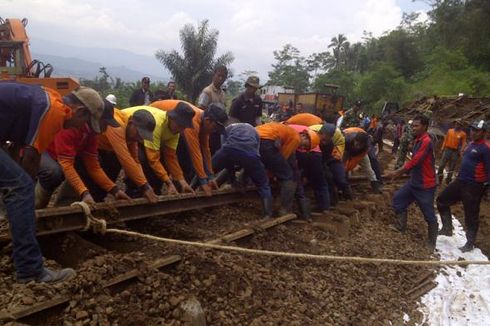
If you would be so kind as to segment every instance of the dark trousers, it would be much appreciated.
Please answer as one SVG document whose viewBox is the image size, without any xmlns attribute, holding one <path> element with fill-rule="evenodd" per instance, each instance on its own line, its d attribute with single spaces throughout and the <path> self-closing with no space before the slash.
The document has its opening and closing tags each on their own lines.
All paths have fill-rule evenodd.
<svg viewBox="0 0 490 326">
<path fill-rule="evenodd" d="M 395 155 L 396 155 L 396 154 L 398 150 L 398 148 L 400 144 L 400 138 L 394 138 L 392 150 L 392 154 Z"/>
<path fill-rule="evenodd" d="M 460 201 L 463 203 L 467 233 L 470 237 L 474 235 L 473 242 L 476 237 L 479 225 L 479 217 L 480 205 L 484 189 L 484 187 L 482 183 L 467 182 L 457 179 L 451 183 L 441 192 L 437 198 L 437 207 L 441 215 L 446 214 L 451 217 L 450 207 Z"/>
<path fill-rule="evenodd" d="M 375 173 L 377 181 L 381 182 L 382 183 L 383 182 L 382 177 L 382 173 L 381 166 L 377 158 L 375 148 L 371 142 L 371 140 L 369 145 L 368 152 L 368 156 L 371 166 L 371 167 Z"/>
<path fill-rule="evenodd" d="M 221 133 L 217 132 L 215 132 L 210 134 L 209 143 L 210 147 L 211 155 L 214 155 L 221 147 Z"/>
<path fill-rule="evenodd" d="M 341 161 L 331 158 L 325 164 L 330 171 L 331 176 L 334 184 L 337 188 L 343 192 L 348 192 L 349 184 L 346 177 L 346 173 L 344 164 Z"/>
<path fill-rule="evenodd" d="M 437 173 L 438 177 L 442 177 L 443 175 L 444 170 L 447 164 L 449 167 L 449 169 L 447 177 L 449 183 L 452 179 L 453 173 L 455 172 L 456 166 L 459 156 L 459 151 L 453 149 L 445 148 L 442 154 L 442 158 L 440 164 L 439 163 L 439 168 Z"/>
<path fill-rule="evenodd" d="M 283 157 L 279 150 L 274 141 L 270 140 L 260 140 L 260 151 L 261 159 L 266 169 L 270 171 L 278 180 L 280 182 L 294 180 L 293 169 L 289 162 L 296 161 L 293 153 L 287 160 Z"/>
<path fill-rule="evenodd" d="M 38 171 L 38 180 L 43 189 L 51 193 L 55 191 L 57 187 L 61 185 L 65 178 L 64 173 L 60 164 L 55 160 L 46 152 L 44 152 L 41 157 L 40 165 Z"/>
<path fill-rule="evenodd" d="M 163 182 L 155 173 L 151 167 L 146 156 L 144 145 L 140 144 L 138 146 L 138 157 L 142 167 L 145 176 L 149 184 L 153 189 L 156 195 L 162 195 L 162 190 Z M 133 198 L 137 198 L 142 196 L 142 192 L 140 188 L 133 181 L 126 177 L 124 181 L 126 185 L 126 192 L 129 196 Z"/>
<path fill-rule="evenodd" d="M 265 168 L 260 159 L 255 153 L 249 153 L 239 150 L 228 148 L 222 148 L 213 155 L 212 163 L 216 173 L 220 172 L 221 170 L 226 169 L 231 180 L 233 183 L 235 180 L 235 167 L 238 166 L 244 169 L 244 173 L 250 178 L 256 187 L 259 194 L 262 198 L 272 198 L 270 185 L 266 173 Z"/>
<path fill-rule="evenodd" d="M 393 208 L 396 214 L 398 214 L 406 212 L 409 206 L 415 201 L 421 210 L 427 223 L 430 224 L 437 222 L 434 209 L 434 205 L 435 187 L 430 189 L 425 189 L 414 187 L 410 183 L 406 183 L 403 187 L 396 191 L 393 198 Z"/>
<path fill-rule="evenodd" d="M 13 253 L 13 259 L 17 274 L 17 278 L 22 278 L 37 277 L 42 273 L 43 267 L 43 258 L 36 237 L 36 221 L 34 205 L 34 184 L 32 178 L 0 147 L 0 199 L 5 204 L 12 241 Z"/>
<path fill-rule="evenodd" d="M 322 211 L 327 210 L 330 206 L 330 200 L 328 183 L 324 174 L 322 162 L 322 153 L 310 152 L 296 152 L 296 156 L 299 169 L 304 177 L 307 179 L 313 190 L 318 209 Z"/>
<path fill-rule="evenodd" d="M 182 133 L 179 138 L 179 141 L 176 152 L 178 160 L 183 172 L 185 180 L 189 183 L 190 183 L 195 174 L 195 172 L 186 141 Z"/>
</svg>

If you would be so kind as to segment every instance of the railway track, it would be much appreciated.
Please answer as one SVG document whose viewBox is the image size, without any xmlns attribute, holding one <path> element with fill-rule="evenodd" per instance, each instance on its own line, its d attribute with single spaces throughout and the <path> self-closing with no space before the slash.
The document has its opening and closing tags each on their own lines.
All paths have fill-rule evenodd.
<svg viewBox="0 0 490 326">
<path fill-rule="evenodd" d="M 21 307 L 17 309 L 9 310 L 5 309 L 0 311 L 0 322 L 5 322 L 16 321 L 28 318 L 34 318 L 35 315 L 41 313 L 49 313 L 49 311 L 60 307 L 67 304 L 71 299 L 71 295 L 59 295 L 48 300 L 26 307 Z M 224 244 L 239 240 L 259 232 L 263 231 L 292 220 L 296 218 L 296 214 L 288 214 L 277 218 L 262 220 L 249 226 L 243 227 L 237 231 L 220 236 L 212 240 L 206 241 L 206 243 L 215 244 Z M 103 282 L 102 289 L 106 289 L 118 287 L 118 292 L 122 291 L 125 284 L 136 279 L 141 273 L 141 268 L 136 268 L 116 276 Z M 182 256 L 174 254 L 170 254 L 146 263 L 149 269 L 160 269 L 164 267 L 172 265 L 182 260 Z"/>
</svg>

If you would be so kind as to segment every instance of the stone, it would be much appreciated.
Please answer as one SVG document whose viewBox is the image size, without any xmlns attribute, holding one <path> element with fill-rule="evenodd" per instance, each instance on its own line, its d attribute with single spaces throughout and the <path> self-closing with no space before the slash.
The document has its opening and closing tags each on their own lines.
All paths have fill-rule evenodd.
<svg viewBox="0 0 490 326">
<path fill-rule="evenodd" d="M 81 310 L 76 313 L 76 318 L 77 320 L 81 320 L 87 318 L 89 315 L 87 311 Z"/>
<path fill-rule="evenodd" d="M 180 307 L 182 314 L 181 320 L 188 323 L 192 326 L 206 326 L 206 318 L 204 312 L 200 303 L 195 297 L 192 297 L 181 303 Z"/>
</svg>

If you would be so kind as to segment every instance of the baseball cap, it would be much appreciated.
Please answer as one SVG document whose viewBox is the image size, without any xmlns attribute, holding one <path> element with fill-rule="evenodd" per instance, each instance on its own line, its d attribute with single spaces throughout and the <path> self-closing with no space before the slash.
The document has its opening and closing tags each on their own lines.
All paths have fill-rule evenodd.
<svg viewBox="0 0 490 326">
<path fill-rule="evenodd" d="M 101 118 L 103 113 L 104 107 L 104 102 L 102 98 L 94 89 L 84 86 L 80 86 L 80 87 L 72 91 L 72 93 L 89 111 L 91 116 L 90 119 L 90 125 L 93 131 L 100 134 L 101 130 L 99 121 Z"/>
<path fill-rule="evenodd" d="M 120 126 L 120 125 L 114 118 L 114 105 L 109 101 L 105 99 L 104 100 L 104 109 L 102 114 L 101 119 L 106 121 L 109 125 L 115 128 L 121 127 Z"/>
<path fill-rule="evenodd" d="M 246 81 L 245 84 L 245 86 L 249 85 L 255 88 L 261 88 L 261 87 L 259 83 L 259 77 L 255 76 L 249 76 Z"/>
<path fill-rule="evenodd" d="M 174 110 L 168 112 L 167 115 L 179 125 L 185 128 L 193 128 L 192 120 L 195 114 L 194 110 L 187 104 L 183 102 L 179 102 L 175 108 Z"/>
<path fill-rule="evenodd" d="M 475 120 L 470 126 L 470 128 L 478 130 L 483 130 L 487 126 L 484 120 Z"/>
<path fill-rule="evenodd" d="M 218 125 L 218 128 L 219 132 L 224 132 L 225 128 L 225 123 L 227 122 L 228 118 L 223 106 L 217 103 L 211 103 L 208 107 L 204 113 L 204 117 L 207 117 Z"/>
<path fill-rule="evenodd" d="M 144 82 L 150 83 L 150 78 L 148 77 L 143 77 L 142 79 L 142 83 L 146 83 Z"/>
<path fill-rule="evenodd" d="M 336 125 L 329 123 L 324 123 L 320 129 L 319 132 L 322 134 L 327 134 L 331 136 L 333 136 L 336 130 Z"/>
<path fill-rule="evenodd" d="M 156 126 L 156 121 L 152 114 L 148 110 L 142 109 L 134 112 L 131 118 L 131 120 L 134 124 L 137 129 L 140 136 L 145 140 L 153 141 L 153 132 Z"/>
</svg>

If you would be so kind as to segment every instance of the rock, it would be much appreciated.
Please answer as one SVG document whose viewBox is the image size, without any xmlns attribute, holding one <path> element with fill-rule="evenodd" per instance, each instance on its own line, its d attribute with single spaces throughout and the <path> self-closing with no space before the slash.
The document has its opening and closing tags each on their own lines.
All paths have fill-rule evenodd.
<svg viewBox="0 0 490 326">
<path fill-rule="evenodd" d="M 206 326 L 206 320 L 204 312 L 200 303 L 195 297 L 192 297 L 187 300 L 181 303 L 180 307 L 182 314 L 181 320 L 188 323 L 192 326 Z"/>
<path fill-rule="evenodd" d="M 89 315 L 87 311 L 81 310 L 76 313 L 76 318 L 77 320 L 81 320 L 87 318 Z"/>
<path fill-rule="evenodd" d="M 27 305 L 33 305 L 35 302 L 33 298 L 31 297 L 25 296 L 27 297 L 23 297 L 21 301 L 22 301 L 22 304 Z"/>
<path fill-rule="evenodd" d="M 171 306 L 175 306 L 179 304 L 183 299 L 184 298 L 180 297 L 173 296 L 169 298 L 169 302 Z"/>
</svg>

